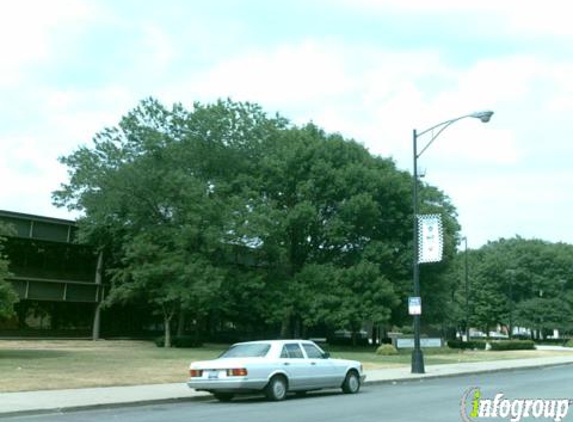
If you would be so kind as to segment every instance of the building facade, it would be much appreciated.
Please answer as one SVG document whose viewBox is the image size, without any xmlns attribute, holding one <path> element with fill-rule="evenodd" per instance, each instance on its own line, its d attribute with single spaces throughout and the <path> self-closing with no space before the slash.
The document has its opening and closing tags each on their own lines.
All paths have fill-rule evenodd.
<svg viewBox="0 0 573 422">
<path fill-rule="evenodd" d="M 9 333 L 12 329 L 15 333 L 32 332 L 48 329 L 53 332 L 90 334 L 94 339 L 99 339 L 101 305 L 104 295 L 104 287 L 102 283 L 103 256 L 91 247 L 77 242 L 77 227 L 74 221 L 0 210 L 0 221 L 13 227 L 15 233 L 6 239 L 4 251 L 10 262 L 9 268 L 11 275 L 8 279 L 19 296 L 20 301 L 16 306 L 18 318 L 2 330 Z"/>
</svg>

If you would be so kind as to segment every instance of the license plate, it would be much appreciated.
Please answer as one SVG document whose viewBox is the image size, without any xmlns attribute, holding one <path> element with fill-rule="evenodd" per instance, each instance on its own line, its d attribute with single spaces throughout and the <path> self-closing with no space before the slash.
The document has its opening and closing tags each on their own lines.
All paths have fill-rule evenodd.
<svg viewBox="0 0 573 422">
<path fill-rule="evenodd" d="M 219 376 L 219 371 L 209 371 L 208 376 L 209 379 L 217 379 Z"/>
</svg>

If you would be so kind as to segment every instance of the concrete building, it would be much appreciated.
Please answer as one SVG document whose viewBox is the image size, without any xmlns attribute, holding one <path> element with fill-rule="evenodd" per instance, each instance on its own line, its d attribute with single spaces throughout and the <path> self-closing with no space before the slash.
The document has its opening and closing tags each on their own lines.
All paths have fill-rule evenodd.
<svg viewBox="0 0 573 422">
<path fill-rule="evenodd" d="M 85 332 L 88 327 L 94 339 L 98 339 L 100 334 L 100 305 L 104 295 L 104 287 L 102 283 L 102 273 L 103 257 L 88 245 L 78 243 L 76 238 L 77 227 L 74 221 L 0 210 L 0 221 L 12 226 L 15 230 L 15 234 L 7 238 L 4 251 L 10 261 L 9 269 L 12 275 L 8 280 L 14 287 L 20 298 L 20 302 L 17 306 L 18 318 L 17 330 L 21 332 L 24 328 L 41 329 L 43 325 L 52 330 L 67 329 L 71 332 L 80 328 Z"/>
</svg>

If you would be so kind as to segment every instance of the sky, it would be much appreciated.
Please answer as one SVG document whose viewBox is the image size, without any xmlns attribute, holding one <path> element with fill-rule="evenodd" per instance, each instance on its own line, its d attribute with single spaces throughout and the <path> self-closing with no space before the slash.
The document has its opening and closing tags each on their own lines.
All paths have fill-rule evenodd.
<svg viewBox="0 0 573 422">
<path fill-rule="evenodd" d="M 442 133 L 417 161 L 425 181 L 443 190 L 457 208 L 459 223 L 471 249 L 492 241 L 515 236 L 573 243 L 570 212 L 573 208 L 573 131 L 573 26 L 570 22 L 573 8 L 563 1 L 358 0 L 227 0 L 109 0 L 0 0 L 0 209 L 70 219 L 78 216 L 52 205 L 51 193 L 67 180 L 67 170 L 57 159 L 89 144 L 97 132 L 114 125 L 142 99 L 153 96 L 168 106 L 178 101 L 190 108 L 195 101 L 210 103 L 222 98 L 259 103 L 270 115 L 277 112 L 299 125 L 311 121 L 327 130 L 357 140 L 374 154 L 393 159 L 401 170 L 412 172 L 412 133 L 476 111 L 493 110 L 495 114 L 487 125 L 473 118 L 461 119 Z M 418 139 L 420 149 L 429 139 L 428 134 Z"/>
</svg>

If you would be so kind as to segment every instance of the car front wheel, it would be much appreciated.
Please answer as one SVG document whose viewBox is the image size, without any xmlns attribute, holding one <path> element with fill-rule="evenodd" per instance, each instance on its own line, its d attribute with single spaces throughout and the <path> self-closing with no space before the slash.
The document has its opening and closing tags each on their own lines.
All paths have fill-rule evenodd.
<svg viewBox="0 0 573 422">
<path fill-rule="evenodd" d="M 358 373 L 353 370 L 348 372 L 344 381 L 342 385 L 342 389 L 344 393 L 349 394 L 355 394 L 359 392 L 360 388 L 360 379 Z"/>
<path fill-rule="evenodd" d="M 286 396 L 287 392 L 287 379 L 283 376 L 278 375 L 271 378 L 271 379 L 265 388 L 265 394 L 268 400 L 277 401 L 283 400 Z"/>
</svg>

